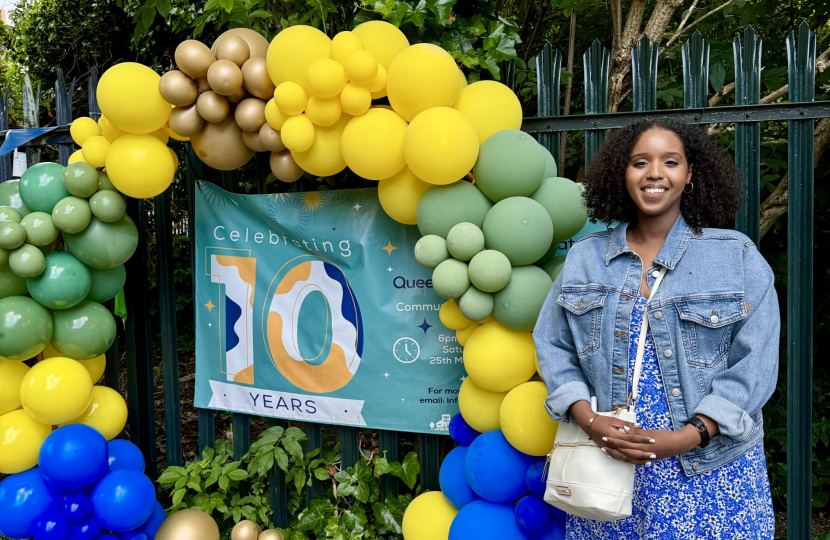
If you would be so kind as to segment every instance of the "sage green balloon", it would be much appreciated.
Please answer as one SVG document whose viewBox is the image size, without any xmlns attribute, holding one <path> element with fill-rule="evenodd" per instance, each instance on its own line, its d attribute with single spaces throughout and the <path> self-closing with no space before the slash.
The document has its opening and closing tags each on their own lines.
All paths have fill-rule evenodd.
<svg viewBox="0 0 830 540">
<path fill-rule="evenodd" d="M 10 296 L 0 300 L 0 357 L 10 360 L 27 360 L 37 355 L 45 349 L 53 335 L 53 322 L 48 311 L 31 298 L 24 296 Z"/>
<path fill-rule="evenodd" d="M 550 248 L 541 260 L 545 261 L 551 258 L 558 249 L 559 243 L 571 238 L 581 231 L 587 222 L 588 218 L 582 195 L 582 190 L 579 185 L 569 179 L 558 177 L 545 178 L 539 188 L 531 195 L 532 199 L 538 202 L 546 209 L 550 216 L 554 227 L 554 234 Z"/>
<path fill-rule="evenodd" d="M 24 295 L 27 293 L 26 280 L 13 272 L 7 263 L 0 264 L 0 299 L 17 295 Z"/>
<path fill-rule="evenodd" d="M 470 286 L 466 292 L 461 297 L 458 303 L 460 309 L 463 315 L 468 319 L 472 321 L 479 321 L 485 319 L 492 313 L 494 306 L 494 299 L 492 294 L 481 291 L 474 286 Z"/>
<path fill-rule="evenodd" d="M 69 253 L 57 252 L 48 254 L 44 271 L 38 277 L 27 279 L 28 293 L 39 303 L 45 307 L 58 310 L 68 308 L 78 304 L 86 298 L 90 290 L 91 284 L 91 277 L 90 272 L 86 266 Z"/>
<path fill-rule="evenodd" d="M 18 211 L 21 216 L 24 216 L 31 211 L 23 202 L 19 192 L 20 180 L 13 180 L 0 183 L 0 206 L 6 207 L 10 207 Z"/>
<path fill-rule="evenodd" d="M 433 272 L 432 282 L 434 291 L 440 296 L 449 299 L 455 299 L 461 297 L 470 286 L 470 282 L 466 263 L 453 259 L 447 259 L 438 265 Z"/>
<path fill-rule="evenodd" d="M 544 162 L 544 169 L 543 178 L 557 177 L 558 169 L 555 160 L 550 151 L 541 144 L 539 146 L 543 156 Z"/>
<path fill-rule="evenodd" d="M 90 164 L 83 162 L 75 162 L 66 166 L 63 172 L 64 185 L 66 189 L 71 195 L 82 198 L 89 198 L 98 190 L 99 180 L 98 172 Z"/>
<path fill-rule="evenodd" d="M 462 180 L 448 185 L 430 187 L 421 198 L 417 206 L 416 219 L 419 230 L 423 236 L 430 235 L 435 235 L 446 238 L 451 228 L 455 225 L 462 222 L 469 222 L 481 227 L 487 212 L 492 208 L 492 204 L 477 187 L 468 182 Z"/>
<path fill-rule="evenodd" d="M 88 360 L 104 354 L 112 344 L 116 335 L 116 325 L 112 314 L 101 304 L 88 300 L 84 300 L 78 304 L 67 309 L 51 311 L 54 327 L 54 333 L 52 337 L 52 345 L 60 352 L 71 358 L 78 360 Z"/>
<path fill-rule="evenodd" d="M 44 246 L 51 245 L 57 238 L 59 231 L 54 224 L 51 215 L 43 212 L 32 212 L 22 219 L 21 224 L 24 228 L 26 232 L 26 242 L 35 246 Z"/>
<path fill-rule="evenodd" d="M 136 250 L 138 243 L 138 230 L 129 216 L 125 215 L 118 221 L 111 223 L 106 223 L 92 216 L 89 226 L 79 233 L 64 235 L 67 248 L 75 257 L 88 266 L 101 269 L 108 269 L 125 263 Z"/>
<path fill-rule="evenodd" d="M 511 266 L 510 262 L 506 256 L 500 252 L 495 250 L 484 250 L 474 256 L 470 262 L 468 271 L 471 282 L 477 288 L 484 292 L 494 293 L 500 290 L 506 286 L 510 280 L 511 274 Z"/>
<path fill-rule="evenodd" d="M 566 255 L 561 255 L 552 258 L 539 266 L 550 276 L 552 281 L 555 281 L 562 269 L 565 263 Z"/>
<path fill-rule="evenodd" d="M 118 192 L 117 188 L 113 185 L 106 172 L 98 172 L 98 191 L 108 190 Z"/>
<path fill-rule="evenodd" d="M 513 266 L 522 266 L 534 263 L 550 249 L 554 229 L 549 215 L 542 205 L 528 197 L 511 197 L 496 204 L 488 213 L 484 221 L 483 230 L 487 247 L 502 252 Z"/>
<path fill-rule="evenodd" d="M 89 224 L 92 216 L 89 202 L 85 199 L 74 197 L 66 197 L 57 203 L 54 208 L 52 214 L 52 218 L 53 222 L 58 229 L 65 233 L 78 233 L 84 230 Z"/>
<path fill-rule="evenodd" d="M 9 254 L 10 254 L 9 250 L 2 248 L 0 248 L 0 267 L 7 265 L 8 261 Z"/>
<path fill-rule="evenodd" d="M 114 222 L 122 218 L 126 212 L 126 202 L 120 194 L 113 191 L 106 190 L 95 193 L 89 200 L 89 206 L 93 215 L 99 219 L 106 222 Z"/>
<path fill-rule="evenodd" d="M 15 209 L 11 207 L 6 206 L 4 207 L 0 207 L 0 222 L 12 221 L 13 222 L 20 223 L 22 217 L 20 213 Z"/>
<path fill-rule="evenodd" d="M 115 297 L 125 284 L 126 278 L 126 270 L 123 264 L 110 269 L 104 269 L 88 268 L 91 276 L 92 283 L 87 298 L 96 302 L 102 303 Z"/>
<path fill-rule="evenodd" d="M 515 331 L 532 331 L 535 326 L 539 313 L 551 287 L 553 282 L 547 272 L 536 266 L 513 267 L 511 279 L 507 286 L 500 291 L 494 294 L 494 303 L 493 316 L 502 326 Z"/>
<path fill-rule="evenodd" d="M 0 248 L 11 250 L 16 249 L 24 243 L 26 239 L 26 233 L 25 229 L 21 224 L 11 221 L 9 221 L 0 223 Z"/>
<path fill-rule="evenodd" d="M 447 241 L 442 237 L 435 235 L 427 235 L 419 239 L 414 248 L 414 254 L 417 261 L 420 265 L 426 268 L 433 269 L 441 263 L 450 257 L 447 247 Z"/>
<path fill-rule="evenodd" d="M 27 243 L 24 244 L 9 254 L 9 265 L 13 272 L 19 276 L 25 278 L 30 278 L 38 276 L 42 273 L 45 267 L 45 256 L 41 250 L 37 247 Z"/>
<path fill-rule="evenodd" d="M 19 192 L 22 200 L 31 211 L 39 211 L 51 214 L 56 203 L 62 199 L 70 195 L 64 185 L 63 175 L 64 167 L 57 163 L 46 163 L 38 163 L 25 171 L 21 177 Z"/>
<path fill-rule="evenodd" d="M 488 199 L 495 203 L 510 197 L 529 196 L 539 187 L 543 178 L 545 166 L 543 154 L 539 150 L 540 146 L 532 136 L 519 130 L 502 130 L 488 137 L 481 145 L 478 159 L 473 170 L 477 186 Z"/>
<path fill-rule="evenodd" d="M 479 227 L 471 223 L 464 222 L 456 225 L 449 231 L 447 238 L 447 248 L 450 254 L 456 259 L 463 261 L 468 261 L 478 253 L 484 249 L 484 237 L 483 233 Z"/>
</svg>

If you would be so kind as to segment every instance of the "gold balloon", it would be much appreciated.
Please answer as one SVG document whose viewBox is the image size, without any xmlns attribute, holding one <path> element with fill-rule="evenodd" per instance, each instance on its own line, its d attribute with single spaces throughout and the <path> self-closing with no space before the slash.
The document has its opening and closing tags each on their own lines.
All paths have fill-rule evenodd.
<svg viewBox="0 0 830 540">
<path fill-rule="evenodd" d="M 216 46 L 215 57 L 219 60 L 228 60 L 240 67 L 250 58 L 250 48 L 245 40 L 238 36 L 234 35 L 228 35 Z"/>
<path fill-rule="evenodd" d="M 270 159 L 270 168 L 274 175 L 280 180 L 288 183 L 293 182 L 303 176 L 303 170 L 296 163 L 293 158 L 290 151 L 286 149 L 280 152 L 272 152 Z"/>
<path fill-rule="evenodd" d="M 233 527 L 230 538 L 233 540 L 257 540 L 261 530 L 258 524 L 250 520 L 242 520 Z"/>
<path fill-rule="evenodd" d="M 255 31 L 247 28 L 235 28 L 225 32 L 218 37 L 210 50 L 215 53 L 218 48 L 220 43 L 227 37 L 233 35 L 238 36 L 245 40 L 249 47 L 251 58 L 265 58 L 269 45 L 269 41 L 264 37 Z"/>
<path fill-rule="evenodd" d="M 213 91 L 225 96 L 228 96 L 238 91 L 242 86 L 242 74 L 240 68 L 234 63 L 229 60 L 218 60 L 209 67 L 207 74 L 207 79 Z"/>
<path fill-rule="evenodd" d="M 254 96 L 267 101 L 273 96 L 275 86 L 269 76 L 265 59 L 258 57 L 252 57 L 244 63 L 241 69 L 243 77 L 243 84 L 247 91 Z"/>
<path fill-rule="evenodd" d="M 219 170 L 234 170 L 248 162 L 254 156 L 254 151 L 244 144 L 242 137 L 242 131 L 236 123 L 232 115 L 228 115 L 222 122 L 214 123 L 206 123 L 200 131 L 191 136 L 191 144 L 196 155 L 207 165 Z"/>
<path fill-rule="evenodd" d="M 204 123 L 204 119 L 200 115 L 197 109 L 197 103 L 183 107 L 176 107 L 172 109 L 169 121 L 169 125 L 171 130 L 178 135 L 184 137 L 189 137 L 198 132 L 202 127 Z"/>
<path fill-rule="evenodd" d="M 229 105 L 226 98 L 212 91 L 208 91 L 201 94 L 197 100 L 196 105 L 196 109 L 201 117 L 208 122 L 221 122 L 228 117 L 229 109 Z"/>
<path fill-rule="evenodd" d="M 249 97 L 248 93 L 245 89 L 244 86 L 240 86 L 239 90 L 230 95 L 226 96 L 227 100 L 231 103 L 238 103 Z"/>
<path fill-rule="evenodd" d="M 262 126 L 266 122 L 264 113 L 265 107 L 265 102 L 257 98 L 248 98 L 241 102 L 237 107 L 235 113 L 235 119 L 240 128 L 244 131 L 251 132 L 258 132 Z"/>
<path fill-rule="evenodd" d="M 212 52 L 202 42 L 195 40 L 186 40 L 177 46 L 174 57 L 176 64 L 182 72 L 195 79 L 201 77 L 205 77 L 209 68 L 216 60 Z"/>
<path fill-rule="evenodd" d="M 260 143 L 269 151 L 274 152 L 280 152 L 286 148 L 281 139 L 279 132 L 275 130 L 266 122 L 261 128 L 259 134 Z"/>
<path fill-rule="evenodd" d="M 206 513 L 200 510 L 191 508 L 181 510 L 172 514 L 168 517 L 164 521 L 156 533 L 155 538 L 158 540 L 219 540 L 220 536 L 220 531 L 215 521 Z"/>
<path fill-rule="evenodd" d="M 262 152 L 269 151 L 263 144 L 260 138 L 259 132 L 252 132 L 242 131 L 242 137 L 243 141 L 247 147 L 256 152 Z"/>
<path fill-rule="evenodd" d="M 197 86 L 199 93 L 211 91 L 210 85 L 206 77 L 202 77 L 204 78 L 199 78 L 194 80 Z"/>
<path fill-rule="evenodd" d="M 197 98 L 199 93 L 195 81 L 181 71 L 173 70 L 164 74 L 159 81 L 159 90 L 163 98 L 168 102 L 176 106 L 185 106 L 194 103 Z"/>
<path fill-rule="evenodd" d="M 258 540 L 284 540 L 284 536 L 279 530 L 275 529 L 268 529 L 259 534 Z"/>
</svg>

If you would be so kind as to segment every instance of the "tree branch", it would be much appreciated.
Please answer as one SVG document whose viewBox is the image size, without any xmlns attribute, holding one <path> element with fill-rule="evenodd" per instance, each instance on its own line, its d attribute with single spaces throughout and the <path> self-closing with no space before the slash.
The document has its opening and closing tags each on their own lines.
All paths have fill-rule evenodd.
<svg viewBox="0 0 830 540">
<path fill-rule="evenodd" d="M 699 0 L 693 0 L 692 4 L 687 11 L 686 14 L 681 21 L 675 33 L 669 40 L 663 49 L 664 50 L 668 48 L 679 36 L 684 30 L 687 22 L 695 8 Z"/>
<path fill-rule="evenodd" d="M 696 25 L 710 16 L 735 2 L 735 0 L 729 0 L 718 7 L 710 11 L 696 20 L 690 25 L 684 28 L 684 25 L 697 1 L 695 0 L 687 15 L 674 35 L 669 40 L 663 48 L 663 51 L 667 49 L 684 33 L 688 31 Z"/>
<path fill-rule="evenodd" d="M 733 82 L 722 87 L 713 97 L 709 99 L 708 104 L 709 107 L 714 107 L 722 101 L 728 95 L 735 89 L 735 83 Z"/>
</svg>

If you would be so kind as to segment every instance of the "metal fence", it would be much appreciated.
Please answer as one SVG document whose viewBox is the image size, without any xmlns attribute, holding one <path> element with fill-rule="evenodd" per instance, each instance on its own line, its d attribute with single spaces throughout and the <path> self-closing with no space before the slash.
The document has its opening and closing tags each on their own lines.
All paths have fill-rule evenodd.
<svg viewBox="0 0 830 540">
<path fill-rule="evenodd" d="M 697 32 L 682 46 L 684 109 L 656 110 L 658 49 L 645 35 L 632 51 L 633 112 L 607 113 L 610 52 L 597 40 L 583 56 L 585 79 L 585 115 L 560 116 L 561 55 L 548 44 L 537 57 L 538 117 L 525 119 L 522 127 L 558 156 L 560 133 L 584 131 L 586 167 L 609 130 L 643 119 L 667 119 L 703 126 L 719 123 L 735 123 L 736 157 L 745 195 L 735 226 L 759 244 L 760 188 L 760 122 L 787 122 L 789 135 L 787 329 L 788 413 L 788 539 L 810 539 L 811 511 L 811 483 L 813 280 L 813 152 L 814 120 L 830 116 L 830 105 L 815 100 L 816 35 L 805 22 L 787 38 L 789 103 L 760 104 L 762 42 L 750 26 L 734 43 L 736 105 L 708 108 L 709 43 Z M 181 426 L 175 292 L 173 287 L 172 238 L 187 226 L 192 249 L 192 207 L 196 178 L 215 182 L 234 192 L 239 186 L 239 172 L 221 173 L 205 166 L 188 150 L 183 166 L 189 206 L 187 221 L 172 222 L 170 189 L 153 200 L 157 252 L 167 464 L 182 464 Z M 148 251 L 139 249 L 127 265 L 128 278 L 125 293 L 128 309 L 125 336 L 130 434 L 145 454 L 148 475 L 156 476 L 153 370 L 148 307 Z M 74 82 L 68 89 L 60 73 L 55 87 L 58 123 L 65 126 L 26 145 L 30 165 L 38 161 L 40 146 L 57 145 L 61 162 L 65 164 L 74 146 L 67 133 Z M 418 435 L 424 489 L 438 489 L 441 436 Z M 274 466 L 271 479 L 273 516 L 277 526 L 287 526 L 287 492 L 282 471 Z M 236 459 L 245 454 L 250 445 L 250 416 L 233 413 L 233 446 Z M 359 460 L 359 429 L 339 427 L 343 466 L 349 466 Z M 215 412 L 202 409 L 198 411 L 199 448 L 215 445 Z M 139 228 L 140 246 L 147 243 L 147 201 L 131 200 L 127 209 Z M 116 344 L 107 354 L 106 384 L 118 388 L 121 358 Z M 379 431 L 379 447 L 392 460 L 398 459 L 398 432 Z M 30 128 L 38 115 L 30 83 L 24 90 L 24 115 Z M 308 423 L 309 449 L 322 447 L 322 426 Z M 89 81 L 91 117 L 101 115 L 94 97 L 98 74 L 93 70 Z M 8 127 L 8 91 L 0 102 L 0 138 Z M 266 192 L 267 160 L 258 156 L 259 192 Z M 11 178 L 10 155 L 0 157 L 0 182 Z M 513 64 L 503 71 L 505 83 L 512 84 L 515 72 Z M 397 492 L 397 483 L 384 478 L 383 492 Z M 320 492 L 323 486 L 315 480 L 308 497 Z"/>
</svg>

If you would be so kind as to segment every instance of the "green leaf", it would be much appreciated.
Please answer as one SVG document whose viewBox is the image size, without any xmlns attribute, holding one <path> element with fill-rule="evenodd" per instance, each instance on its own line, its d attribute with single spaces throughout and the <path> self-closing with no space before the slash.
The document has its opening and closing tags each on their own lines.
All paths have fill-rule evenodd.
<svg viewBox="0 0 830 540">
<path fill-rule="evenodd" d="M 159 477 L 157 482 L 162 485 L 171 484 L 175 482 L 180 478 L 186 476 L 187 472 L 183 467 L 178 467 L 174 466 L 172 467 L 168 467 Z"/>
<path fill-rule="evenodd" d="M 288 456 L 285 451 L 281 448 L 275 446 L 274 453 L 274 457 L 279 468 L 287 473 L 289 460 Z"/>
<path fill-rule="evenodd" d="M 300 442 L 308 440 L 307 434 L 300 429 L 296 427 L 292 426 L 285 430 L 285 437 L 288 437 Z"/>
<path fill-rule="evenodd" d="M 179 489 L 173 494 L 172 498 L 172 502 L 174 506 L 179 504 L 183 499 L 186 493 L 186 489 Z"/>
<path fill-rule="evenodd" d="M 329 519 L 334 516 L 336 509 L 328 499 L 313 499 L 308 508 L 301 513 L 298 520 L 297 526 L 298 530 L 319 532 L 323 531 Z"/>
<path fill-rule="evenodd" d="M 246 471 L 239 469 L 235 469 L 237 470 L 230 471 L 227 476 L 232 480 L 237 481 L 241 481 L 250 477 Z"/>
<path fill-rule="evenodd" d="M 330 478 L 329 474 L 327 470 L 323 468 L 316 468 L 312 470 L 315 477 L 316 478 L 321 481 L 326 481 Z"/>
<path fill-rule="evenodd" d="M 249 13 L 249 16 L 253 18 L 259 18 L 268 19 L 272 18 L 272 14 L 270 12 L 262 10 L 256 10 L 254 11 Z"/>
<path fill-rule="evenodd" d="M 171 10 L 171 4 L 170 0 L 156 0 L 156 8 L 161 16 L 166 19 Z"/>
<path fill-rule="evenodd" d="M 201 492 L 203 490 L 202 489 L 199 483 L 195 481 L 192 481 L 187 483 L 187 487 L 197 492 Z"/>
<path fill-rule="evenodd" d="M 391 468 L 389 465 L 388 460 L 384 457 L 378 457 L 373 460 L 374 466 L 374 475 L 381 476 L 391 472 Z"/>
<path fill-rule="evenodd" d="M 229 15 L 233 9 L 234 5 L 234 0 L 218 0 L 219 5 L 220 5 Z"/>
<path fill-rule="evenodd" d="M 222 474 L 226 475 L 232 471 L 236 470 L 241 464 L 241 462 L 239 461 L 236 461 L 229 463 L 222 468 Z"/>
<path fill-rule="evenodd" d="M 304 469 L 298 469 L 296 473 L 293 478 L 296 490 L 301 492 L 305 483 L 306 479 L 306 473 Z"/>
<path fill-rule="evenodd" d="M 418 475 L 420 472 L 420 465 L 417 456 L 414 452 L 409 452 L 402 463 L 394 462 L 390 464 L 391 469 L 391 474 L 399 478 L 411 489 L 413 489 L 417 480 Z"/>
<path fill-rule="evenodd" d="M 249 453 L 256 453 L 265 446 L 274 445 L 283 436 L 284 430 L 281 426 L 274 426 L 264 431 L 260 437 L 250 446 Z"/>
<path fill-rule="evenodd" d="M 303 460 L 303 451 L 301 445 L 294 439 L 286 436 L 282 439 L 281 443 L 287 452 L 298 460 Z"/>
<path fill-rule="evenodd" d="M 149 30 L 156 15 L 156 10 L 154 6 L 145 6 L 142 10 L 141 21 L 145 31 Z"/>
<path fill-rule="evenodd" d="M 719 91 L 724 84 L 726 75 L 726 70 L 724 64 L 720 61 L 716 61 L 711 67 L 709 73 L 709 80 L 713 87 L 715 91 Z"/>
<path fill-rule="evenodd" d="M 223 475 L 221 476 L 220 476 L 218 480 L 218 484 L 221 490 L 226 491 L 229 485 L 229 479 L 227 476 Z"/>
<path fill-rule="evenodd" d="M 205 447 L 202 453 L 202 460 L 205 461 L 209 462 L 213 459 L 215 455 L 215 451 L 213 448 L 209 447 Z"/>
</svg>

